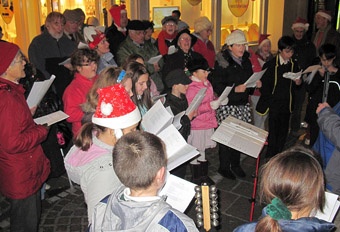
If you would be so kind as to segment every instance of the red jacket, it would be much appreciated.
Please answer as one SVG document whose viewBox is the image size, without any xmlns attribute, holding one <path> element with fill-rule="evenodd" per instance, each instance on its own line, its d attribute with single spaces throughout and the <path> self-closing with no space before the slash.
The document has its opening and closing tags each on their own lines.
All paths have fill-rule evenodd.
<svg viewBox="0 0 340 232">
<path fill-rule="evenodd" d="M 0 77 L 0 154 L 0 190 L 3 195 L 12 199 L 21 199 L 26 198 L 37 192 L 49 175 L 50 169 L 49 161 L 44 154 L 40 144 L 46 139 L 48 131 L 45 127 L 35 124 L 24 96 L 25 91 L 22 86 L 7 80 Z"/>
<path fill-rule="evenodd" d="M 208 63 L 210 68 L 214 68 L 215 62 L 215 57 L 216 55 L 214 46 L 210 40 L 209 39 L 206 43 L 202 41 L 202 39 L 195 34 L 193 34 L 197 36 L 197 40 L 193 47 L 193 50 L 198 53 L 199 53 L 206 59 Z"/>
<path fill-rule="evenodd" d="M 78 73 L 76 73 L 73 80 L 70 84 L 66 89 L 63 95 L 63 99 L 64 109 L 65 113 L 70 116 L 67 119 L 68 122 L 72 123 L 72 129 L 73 135 L 75 138 L 81 127 L 81 121 L 84 115 L 84 114 L 80 105 L 86 102 L 86 96 L 93 84 L 96 80 L 98 76 L 96 76 L 92 79 L 87 78 Z"/>
</svg>

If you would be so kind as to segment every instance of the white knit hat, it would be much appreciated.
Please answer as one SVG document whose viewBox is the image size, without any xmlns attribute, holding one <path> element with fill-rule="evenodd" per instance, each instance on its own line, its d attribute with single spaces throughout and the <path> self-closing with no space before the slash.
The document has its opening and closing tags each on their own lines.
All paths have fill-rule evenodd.
<svg viewBox="0 0 340 232">
<path fill-rule="evenodd" d="M 235 30 L 226 38 L 225 43 L 225 44 L 229 45 L 238 44 L 248 44 L 248 43 L 244 34 L 244 32 L 238 29 L 236 30 Z"/>
<path fill-rule="evenodd" d="M 115 85 L 103 88 L 98 90 L 97 92 L 99 96 L 98 103 L 96 110 L 92 118 L 92 122 L 95 124 L 116 130 L 121 129 L 127 128 L 137 123 L 141 120 L 141 116 L 138 109 L 131 99 L 129 95 L 125 89 L 121 84 L 115 84 Z"/>
</svg>

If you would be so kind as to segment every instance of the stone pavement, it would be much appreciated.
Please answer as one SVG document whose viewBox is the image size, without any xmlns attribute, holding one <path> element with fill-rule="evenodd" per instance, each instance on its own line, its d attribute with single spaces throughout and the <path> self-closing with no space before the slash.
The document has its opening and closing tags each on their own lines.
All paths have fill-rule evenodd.
<svg viewBox="0 0 340 232">
<path fill-rule="evenodd" d="M 250 210 L 251 204 L 249 200 L 251 198 L 253 189 L 253 179 L 252 177 L 255 172 L 256 159 L 243 155 L 242 166 L 247 174 L 246 178 L 231 180 L 224 178 L 217 173 L 219 163 L 218 156 L 218 147 L 210 150 L 206 154 L 209 163 L 209 176 L 215 181 L 218 191 L 220 214 L 220 226 L 212 231 L 220 231 L 227 232 L 231 231 L 239 225 L 249 222 Z M 85 231 L 87 227 L 87 214 L 83 196 L 80 187 L 76 185 L 72 191 L 69 187 L 69 183 L 66 175 L 62 175 L 61 177 L 52 179 L 47 182 L 51 185 L 51 189 L 46 192 L 45 200 L 43 200 L 41 221 L 39 231 L 44 232 L 53 232 Z M 0 195 L 0 231 L 9 231 L 9 225 L 8 214 L 9 206 L 4 198 Z M 195 205 L 191 204 L 185 213 L 195 220 L 196 214 L 194 209 Z M 254 220 L 260 217 L 262 206 L 257 203 L 255 207 Z M 190 178 L 190 171 L 188 167 L 187 174 L 187 178 Z M 293 144 L 296 142 L 289 141 Z"/>
</svg>

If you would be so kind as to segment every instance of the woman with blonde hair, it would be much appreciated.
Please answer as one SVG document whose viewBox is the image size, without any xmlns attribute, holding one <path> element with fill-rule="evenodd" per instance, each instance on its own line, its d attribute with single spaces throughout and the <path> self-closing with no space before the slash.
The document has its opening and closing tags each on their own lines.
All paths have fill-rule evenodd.
<svg viewBox="0 0 340 232">
<path fill-rule="evenodd" d="M 235 229 L 234 232 L 252 231 L 261 232 L 297 231 L 301 232 L 318 231 L 328 232 L 334 230 L 334 224 L 324 221 L 313 216 L 317 210 L 322 211 L 325 205 L 324 178 L 321 166 L 315 155 L 311 150 L 300 147 L 295 147 L 277 155 L 272 158 L 262 167 L 260 175 L 261 176 L 260 185 L 261 190 L 260 194 L 261 202 L 269 203 L 263 210 L 261 219 L 257 222 L 248 223 Z"/>
</svg>

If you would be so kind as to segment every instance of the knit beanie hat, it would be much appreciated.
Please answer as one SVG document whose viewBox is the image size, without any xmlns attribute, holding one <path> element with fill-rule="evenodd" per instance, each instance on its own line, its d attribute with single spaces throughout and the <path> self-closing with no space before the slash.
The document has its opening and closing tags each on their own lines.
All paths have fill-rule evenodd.
<svg viewBox="0 0 340 232">
<path fill-rule="evenodd" d="M 113 5 L 110 9 L 109 11 L 113 20 L 115 24 L 119 27 L 121 26 L 120 20 L 122 12 L 123 13 L 127 13 L 126 9 L 125 11 L 126 6 L 124 5 L 119 5 L 121 6 L 115 5 Z"/>
<path fill-rule="evenodd" d="M 6 71 L 14 59 L 16 55 L 20 49 L 17 45 L 12 43 L 6 42 L 0 42 L 0 51 L 1 49 L 0 56 L 0 75 L 1 75 L 6 72 Z"/>
<path fill-rule="evenodd" d="M 102 27 L 97 27 L 89 26 L 84 28 L 84 35 L 85 39 L 88 43 L 89 48 L 91 49 L 95 49 L 100 42 L 104 39 L 105 39 L 105 35 L 102 31 Z"/>
<path fill-rule="evenodd" d="M 199 33 L 204 30 L 208 29 L 212 29 L 213 27 L 213 25 L 211 21 L 205 16 L 201 17 L 200 17 L 194 21 L 194 31 L 197 33 Z"/>
<path fill-rule="evenodd" d="M 307 31 L 309 27 L 308 21 L 304 19 L 299 17 L 293 22 L 291 29 L 292 28 L 293 31 L 296 28 L 300 28 L 298 27 L 305 29 L 303 30 Z"/>
<path fill-rule="evenodd" d="M 66 9 L 63 14 L 67 22 L 68 21 L 79 22 L 81 21 L 81 17 L 76 10 L 72 10 Z"/>
<path fill-rule="evenodd" d="M 248 43 L 244 34 L 244 32 L 238 29 L 236 30 L 235 30 L 229 35 L 228 36 L 225 41 L 225 45 L 226 44 L 229 46 L 235 44 L 248 44 Z"/>
<path fill-rule="evenodd" d="M 325 18 L 329 21 L 331 21 L 332 18 L 331 13 L 332 12 L 324 10 L 320 10 L 315 14 L 321 16 Z"/>
<path fill-rule="evenodd" d="M 127 128 L 137 123 L 141 120 L 141 116 L 139 110 L 133 102 L 124 87 L 120 84 L 115 84 L 115 85 L 103 88 L 97 90 L 98 96 L 98 104 L 95 112 L 92 118 L 92 123 L 109 128 L 114 129 L 116 134 L 116 138 L 122 136 L 121 129 Z"/>
<path fill-rule="evenodd" d="M 261 34 L 258 42 L 258 48 L 261 48 L 266 42 L 270 42 L 271 41 L 267 38 L 271 35 L 269 34 Z"/>
</svg>

